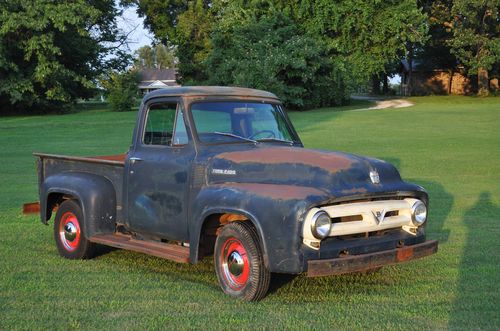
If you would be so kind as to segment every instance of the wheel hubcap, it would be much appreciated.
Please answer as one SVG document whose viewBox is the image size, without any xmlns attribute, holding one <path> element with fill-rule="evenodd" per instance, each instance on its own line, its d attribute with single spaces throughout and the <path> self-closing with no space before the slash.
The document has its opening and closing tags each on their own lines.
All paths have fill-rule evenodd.
<svg viewBox="0 0 500 331">
<path fill-rule="evenodd" d="M 77 234 L 75 225 L 71 222 L 68 222 L 64 227 L 64 232 L 65 238 L 66 240 L 71 242 L 75 240 Z"/>
<path fill-rule="evenodd" d="M 223 275 L 228 285 L 234 290 L 240 290 L 248 283 L 250 272 L 250 266 L 246 250 L 241 242 L 235 238 L 229 238 L 223 245 L 220 257 Z"/>
<path fill-rule="evenodd" d="M 60 240 L 64 247 L 67 251 L 71 252 L 77 249 L 80 242 L 81 234 L 80 226 L 77 217 L 71 212 L 67 212 L 62 216 L 59 228 L 59 236 Z"/>
<path fill-rule="evenodd" d="M 244 267 L 244 262 L 242 256 L 236 251 L 232 251 L 234 252 L 231 252 L 228 258 L 228 268 L 230 273 L 235 276 L 238 276 L 242 274 Z"/>
</svg>

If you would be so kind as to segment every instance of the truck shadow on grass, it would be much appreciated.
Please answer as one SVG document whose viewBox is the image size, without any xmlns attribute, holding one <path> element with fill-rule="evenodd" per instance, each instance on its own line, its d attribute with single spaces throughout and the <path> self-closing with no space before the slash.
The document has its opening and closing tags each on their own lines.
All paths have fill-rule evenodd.
<svg viewBox="0 0 500 331">
<path fill-rule="evenodd" d="M 429 196 L 428 217 L 429 220 L 426 226 L 426 233 L 427 239 L 431 239 L 438 240 L 441 245 L 447 242 L 450 234 L 450 229 L 445 229 L 444 224 L 453 206 L 454 200 L 453 196 L 445 190 L 441 183 L 431 181 L 427 181 L 416 178 L 403 178 L 403 180 L 422 186 L 427 191 Z M 396 158 L 379 157 L 382 159 L 392 164 L 399 170 L 401 169 L 401 161 Z"/>
<path fill-rule="evenodd" d="M 459 267 L 459 273 L 456 292 L 457 295 L 453 304 L 453 309 L 449 321 L 449 329 L 496 329 L 500 324 L 498 306 L 500 302 L 498 286 L 500 282 L 499 266 L 500 260 L 498 239 L 500 235 L 499 219 L 500 211 L 500 206 L 493 203 L 490 192 L 481 192 L 474 206 L 465 212 L 463 222 L 466 228 L 465 237 L 465 243 Z"/>
</svg>

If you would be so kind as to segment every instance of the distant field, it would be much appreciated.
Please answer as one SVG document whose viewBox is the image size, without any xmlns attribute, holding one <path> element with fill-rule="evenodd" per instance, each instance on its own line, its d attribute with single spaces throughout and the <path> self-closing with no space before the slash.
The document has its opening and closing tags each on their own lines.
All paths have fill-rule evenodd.
<svg viewBox="0 0 500 331">
<path fill-rule="evenodd" d="M 68 115 L 0 118 L 0 329 L 105 329 L 184 328 L 261 329 L 265 328 L 316 329 L 500 329 L 500 98 L 440 97 L 410 98 L 416 105 L 408 108 L 358 111 L 337 111 L 369 107 L 369 102 L 359 101 L 348 107 L 290 113 L 306 147 L 345 151 L 384 159 L 396 165 L 404 178 L 424 186 L 430 193 L 430 217 L 427 237 L 441 241 L 438 254 L 425 259 L 383 269 L 378 273 L 369 276 L 353 275 L 308 279 L 303 276 L 292 278 L 280 277 L 273 285 L 273 291 L 260 303 L 238 302 L 224 295 L 218 286 L 211 258 L 195 266 L 179 264 L 131 252 L 116 250 L 89 261 L 69 261 L 59 257 L 53 239 L 52 227 L 43 226 L 36 216 L 25 217 L 20 214 L 21 203 L 38 200 L 33 151 L 78 155 L 94 155 L 125 152 L 130 144 L 136 113 L 112 113 L 100 108 Z"/>
</svg>

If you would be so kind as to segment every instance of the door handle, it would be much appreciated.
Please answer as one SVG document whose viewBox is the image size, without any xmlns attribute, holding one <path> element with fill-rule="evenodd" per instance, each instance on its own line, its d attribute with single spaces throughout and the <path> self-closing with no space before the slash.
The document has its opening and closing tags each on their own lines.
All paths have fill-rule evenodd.
<svg viewBox="0 0 500 331">
<path fill-rule="evenodd" d="M 130 157 L 129 160 L 133 163 L 140 161 L 144 160 L 138 157 Z"/>
</svg>

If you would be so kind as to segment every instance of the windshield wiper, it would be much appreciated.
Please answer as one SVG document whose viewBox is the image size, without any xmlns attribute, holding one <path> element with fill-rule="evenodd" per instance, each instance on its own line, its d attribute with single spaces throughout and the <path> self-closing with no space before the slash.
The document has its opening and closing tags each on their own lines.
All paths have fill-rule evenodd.
<svg viewBox="0 0 500 331">
<path fill-rule="evenodd" d="M 271 137 L 267 138 L 258 139 L 258 142 L 273 141 L 279 142 L 283 142 L 287 143 L 291 145 L 295 144 L 294 143 L 293 141 L 287 140 Z"/>
<path fill-rule="evenodd" d="M 224 132 L 216 132 L 218 131 L 212 133 L 216 134 L 236 138 L 247 141 L 251 142 L 256 144 L 257 142 L 257 141 L 252 139 L 243 137 L 232 133 Z"/>
</svg>

